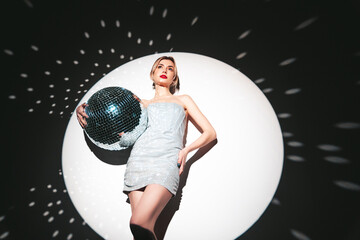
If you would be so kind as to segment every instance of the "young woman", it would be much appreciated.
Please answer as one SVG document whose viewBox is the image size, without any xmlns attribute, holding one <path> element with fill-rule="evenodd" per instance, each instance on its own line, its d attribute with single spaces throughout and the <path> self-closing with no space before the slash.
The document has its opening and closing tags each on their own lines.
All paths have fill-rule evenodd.
<svg viewBox="0 0 360 240">
<path fill-rule="evenodd" d="M 124 177 L 124 188 L 123 192 L 128 195 L 130 201 L 132 214 L 130 221 L 130 227 L 135 240 L 146 239 L 157 239 L 154 232 L 154 227 L 158 217 L 170 199 L 175 196 L 179 183 L 179 177 L 182 173 L 185 166 L 188 153 L 206 145 L 216 139 L 216 132 L 208 120 L 201 112 L 190 96 L 186 95 L 174 95 L 175 91 L 179 89 L 179 79 L 175 61 L 172 57 L 164 56 L 156 60 L 151 70 L 150 75 L 155 91 L 154 98 L 142 101 L 148 112 L 148 126 L 146 130 L 138 139 L 133 146 L 127 165 Z M 192 143 L 184 147 L 185 139 L 185 132 L 187 127 L 188 119 L 201 130 L 201 136 Z M 85 103 L 78 107 L 76 111 L 78 120 L 82 127 L 86 126 L 86 115 L 84 111 Z"/>
</svg>

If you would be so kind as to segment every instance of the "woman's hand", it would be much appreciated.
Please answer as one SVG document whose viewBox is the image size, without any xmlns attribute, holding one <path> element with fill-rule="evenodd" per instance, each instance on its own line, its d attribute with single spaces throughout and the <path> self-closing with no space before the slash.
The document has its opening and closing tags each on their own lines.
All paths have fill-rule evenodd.
<svg viewBox="0 0 360 240">
<path fill-rule="evenodd" d="M 186 162 L 187 155 L 188 153 L 186 149 L 185 151 L 185 148 L 181 150 L 180 151 L 178 155 L 178 160 L 177 164 L 179 168 L 179 175 L 181 175 L 184 170 Z"/>
<path fill-rule="evenodd" d="M 81 104 L 81 105 L 77 107 L 76 112 L 77 117 L 78 121 L 82 128 L 86 127 L 87 123 L 85 118 L 86 118 L 90 117 L 85 113 L 85 107 L 88 106 L 86 103 L 85 103 Z"/>
</svg>

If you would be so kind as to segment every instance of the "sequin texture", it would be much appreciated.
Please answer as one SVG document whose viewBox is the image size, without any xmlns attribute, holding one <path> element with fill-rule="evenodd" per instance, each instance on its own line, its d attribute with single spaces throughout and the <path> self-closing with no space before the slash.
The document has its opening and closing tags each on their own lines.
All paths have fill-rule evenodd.
<svg viewBox="0 0 360 240">
<path fill-rule="evenodd" d="M 177 167 L 178 153 L 184 147 L 183 142 L 186 125 L 186 115 L 182 106 L 176 103 L 170 102 L 157 102 L 149 104 L 147 108 L 148 120 L 148 126 L 144 133 L 138 138 L 133 147 L 132 151 L 128 160 L 124 177 L 124 187 L 123 192 L 126 194 L 131 191 L 139 189 L 151 184 L 159 184 L 165 187 L 175 196 L 179 183 L 179 168 Z"/>
</svg>

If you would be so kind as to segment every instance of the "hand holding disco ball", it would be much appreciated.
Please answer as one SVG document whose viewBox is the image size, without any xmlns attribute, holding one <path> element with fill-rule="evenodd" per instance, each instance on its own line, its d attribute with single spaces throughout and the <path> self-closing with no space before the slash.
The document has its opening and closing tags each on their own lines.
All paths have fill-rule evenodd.
<svg viewBox="0 0 360 240">
<path fill-rule="evenodd" d="M 107 87 L 96 92 L 89 98 L 88 102 L 79 106 L 76 111 L 79 123 L 82 126 L 90 140 L 99 147 L 109 150 L 123 150 L 133 145 L 138 138 L 145 130 L 147 126 L 147 112 L 140 99 L 130 91 L 124 88 L 118 87 Z"/>
</svg>

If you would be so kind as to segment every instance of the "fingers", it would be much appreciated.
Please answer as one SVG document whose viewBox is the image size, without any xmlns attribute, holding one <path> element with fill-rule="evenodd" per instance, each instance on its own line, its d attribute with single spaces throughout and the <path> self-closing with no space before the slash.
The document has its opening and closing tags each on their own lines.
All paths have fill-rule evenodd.
<svg viewBox="0 0 360 240">
<path fill-rule="evenodd" d="M 80 108 L 82 109 L 79 109 L 79 113 L 84 117 L 88 118 L 89 116 L 86 114 L 85 109 L 88 105 L 89 104 L 83 103 Z"/>
<path fill-rule="evenodd" d="M 182 173 L 184 168 L 184 165 L 182 165 L 180 166 L 179 175 L 183 174 Z"/>
<path fill-rule="evenodd" d="M 84 119 L 88 117 L 88 115 L 84 112 L 85 108 L 87 105 L 88 104 L 84 103 L 82 104 L 76 109 L 76 113 L 78 121 L 82 128 L 85 128 L 87 124 L 86 120 Z"/>
<path fill-rule="evenodd" d="M 77 117 L 78 121 L 82 128 L 86 127 L 87 123 L 85 119 L 81 114 L 77 114 Z"/>
<path fill-rule="evenodd" d="M 179 169 L 179 175 L 181 175 L 184 169 L 185 165 L 185 160 L 181 158 L 179 158 L 177 165 Z"/>
<path fill-rule="evenodd" d="M 85 106 L 86 107 L 89 105 L 85 103 L 82 104 L 77 107 L 76 112 L 78 121 L 82 128 L 85 128 L 87 124 L 86 119 L 86 118 L 90 117 L 86 114 L 85 110 Z"/>
<path fill-rule="evenodd" d="M 180 176 L 183 172 L 185 168 L 187 155 L 187 153 L 184 149 L 180 151 L 179 154 L 178 158 L 177 165 L 179 169 L 179 174 Z"/>
</svg>

